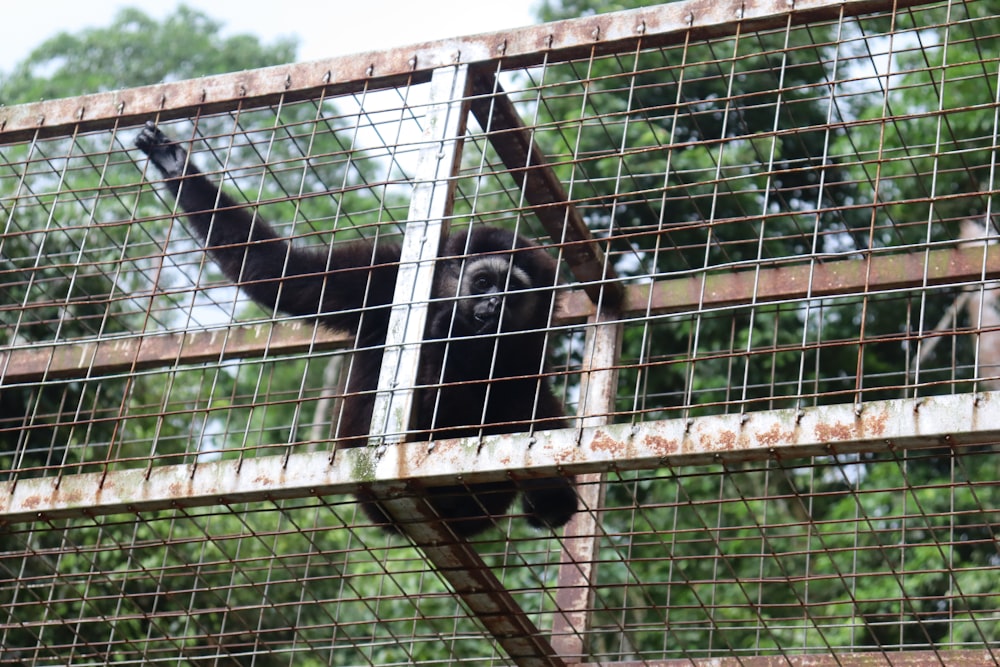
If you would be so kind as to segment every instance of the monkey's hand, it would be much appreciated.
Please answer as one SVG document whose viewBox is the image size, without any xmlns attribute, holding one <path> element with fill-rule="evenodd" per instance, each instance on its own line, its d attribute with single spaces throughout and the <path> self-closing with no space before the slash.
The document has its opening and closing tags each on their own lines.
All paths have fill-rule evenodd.
<svg viewBox="0 0 1000 667">
<path fill-rule="evenodd" d="M 165 178 L 178 178 L 184 175 L 187 161 L 187 153 L 181 146 L 170 139 L 151 121 L 147 121 L 145 126 L 136 137 L 135 145 L 146 154 L 157 169 Z"/>
</svg>

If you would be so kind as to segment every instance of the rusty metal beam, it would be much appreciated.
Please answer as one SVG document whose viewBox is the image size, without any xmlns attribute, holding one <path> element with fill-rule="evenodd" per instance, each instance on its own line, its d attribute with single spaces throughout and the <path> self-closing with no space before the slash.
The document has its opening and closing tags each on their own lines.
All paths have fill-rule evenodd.
<svg viewBox="0 0 1000 667">
<path fill-rule="evenodd" d="M 689 0 L 505 31 L 417 44 L 388 50 L 363 53 L 123 90 L 0 108 L 0 144 L 135 125 L 154 115 L 163 120 L 192 116 L 193 108 L 204 114 L 257 106 L 429 81 L 431 71 L 439 67 L 460 64 L 482 66 L 487 70 L 520 68 L 560 60 L 634 50 L 638 45 L 649 48 L 679 43 L 686 39 L 705 39 L 830 19 L 897 10 L 928 3 L 932 0 L 722 0 L 715 2 Z"/>
<path fill-rule="evenodd" d="M 554 243 L 560 244 L 561 253 L 577 281 L 594 304 L 604 303 L 607 307 L 616 308 L 621 301 L 624 292 L 621 284 L 614 281 L 617 276 L 575 206 L 571 204 L 561 182 L 547 162 L 530 131 L 524 125 L 511 101 L 493 77 L 481 75 L 474 78 L 473 98 L 471 102 L 471 110 L 499 156 Z"/>
<path fill-rule="evenodd" d="M 813 260 L 797 264 L 742 271 L 723 270 L 677 278 L 665 278 L 649 284 L 628 286 L 625 290 L 621 314 L 625 318 L 800 299 L 873 294 L 938 285 L 1000 279 L 1000 245 L 973 248 L 940 249 L 923 252 L 875 255 L 861 259 Z M 0 380 L 5 384 L 36 381 L 47 378 L 93 377 L 104 374 L 171 365 L 322 350 L 350 345 L 350 338 L 297 322 L 253 327 L 237 327 L 228 334 L 212 331 L 177 334 L 149 334 L 139 337 L 56 344 L 25 349 L 0 350 Z M 564 296 L 553 322 L 558 325 L 582 323 L 597 312 L 591 297 L 581 290 L 573 290 Z"/>
<path fill-rule="evenodd" d="M 521 667 L 564 667 L 565 663 L 547 637 L 538 629 L 470 543 L 456 536 L 447 524 L 439 520 L 435 512 L 419 495 L 419 485 L 407 485 L 394 482 L 386 485 L 372 485 L 382 497 L 396 496 L 395 500 L 380 501 L 382 508 L 395 517 L 405 517 L 405 522 L 398 522 L 403 531 L 433 565 L 434 569 L 466 607 L 473 618 L 477 619 L 495 639 L 515 664 Z"/>
<path fill-rule="evenodd" d="M 577 491 L 582 507 L 570 522 L 564 527 L 556 596 L 556 612 L 552 625 L 552 643 L 560 655 L 569 660 L 584 659 L 588 654 L 588 636 L 591 624 L 597 581 L 597 557 L 601 535 L 598 516 L 604 504 L 605 488 L 605 474 L 589 473 L 577 477 Z M 615 411 L 618 382 L 618 371 L 624 326 L 618 314 L 609 308 L 592 317 L 585 341 L 578 408 L 579 425 L 593 427 L 607 425 Z"/>
<path fill-rule="evenodd" d="M 824 654 L 783 654 L 771 656 L 724 657 L 716 658 L 689 658 L 669 660 L 634 661 L 604 661 L 600 663 L 574 663 L 574 667 L 985 667 L 989 665 L 1000 665 L 1000 651 L 986 649 L 974 650 L 941 650 L 885 652 L 839 652 Z"/>
<path fill-rule="evenodd" d="M 547 478 L 557 474 L 601 472 L 732 461 L 775 459 L 787 461 L 814 456 L 963 447 L 1000 443 L 1000 391 L 853 404 L 587 427 L 463 439 L 403 443 L 389 447 L 379 457 L 365 447 L 338 452 L 332 460 L 328 453 L 304 453 L 22 479 L 0 483 L 0 520 L 13 523 L 39 520 L 351 493 L 363 485 L 378 485 L 379 490 L 406 496 L 414 483 L 424 487 L 506 480 L 511 474 L 519 478 Z"/>
<path fill-rule="evenodd" d="M 231 359 L 315 352 L 351 346 L 354 337 L 298 321 L 283 323 L 235 326 L 220 329 L 175 333 L 161 333 L 4 349 L 0 349 L 0 385 L 70 378 L 100 377 L 108 374 L 187 364 L 220 362 Z"/>
<path fill-rule="evenodd" d="M 846 296 L 853 298 L 867 295 L 939 285 L 1000 279 L 1000 245 L 976 248 L 949 248 L 906 253 L 889 251 L 856 259 L 831 259 L 815 256 L 792 260 L 791 264 L 742 270 L 729 267 L 677 278 L 664 278 L 651 283 L 627 287 L 622 308 L 623 316 L 628 317 L 704 310 L 789 300 Z M 562 323 L 584 321 L 594 310 L 587 297 L 577 291 L 568 294 L 558 315 Z"/>
</svg>

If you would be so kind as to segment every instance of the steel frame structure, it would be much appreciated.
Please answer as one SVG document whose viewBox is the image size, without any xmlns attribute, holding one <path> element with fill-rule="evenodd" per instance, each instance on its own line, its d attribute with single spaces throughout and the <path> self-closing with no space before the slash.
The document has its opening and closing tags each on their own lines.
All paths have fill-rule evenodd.
<svg viewBox="0 0 1000 667">
<path fill-rule="evenodd" d="M 496 645 L 502 662 L 526 666 L 583 664 L 652 665 L 1000 665 L 1000 636 L 987 636 L 982 648 L 883 651 L 790 651 L 779 654 L 667 657 L 601 658 L 590 648 L 604 487 L 607 475 L 689 466 L 794 465 L 820 456 L 843 462 L 870 455 L 905 456 L 944 449 L 961 452 L 1000 443 L 1000 394 L 986 378 L 973 392 L 935 395 L 917 390 L 898 399 L 872 400 L 852 391 L 814 405 L 647 418 L 616 419 L 623 329 L 630 320 L 844 297 L 888 295 L 940 287 L 985 285 L 1000 278 L 1000 251 L 996 245 L 925 244 L 902 252 L 881 248 L 854 255 L 777 257 L 767 261 L 626 280 L 617 274 L 605 241 L 592 235 L 579 200 L 536 141 L 532 123 L 498 83 L 504 72 L 737 36 L 881 13 L 889 17 L 929 3 L 918 0 L 813 0 L 709 3 L 689 1 L 402 48 L 0 109 L 0 144 L 23 145 L 102 132 L 124 137 L 149 118 L 161 123 L 418 85 L 427 86 L 428 98 L 404 230 L 404 249 L 391 329 L 378 395 L 372 446 L 331 456 L 327 451 L 298 451 L 215 460 L 140 460 L 124 467 L 100 462 L 90 471 L 53 469 L 38 475 L 12 474 L 0 492 L 0 516 L 8 526 L 66 520 L 313 498 L 349 493 L 363 483 L 399 495 L 389 511 L 407 520 L 407 536 Z M 576 426 L 562 430 L 427 443 L 407 441 L 407 425 L 438 239 L 452 217 L 470 118 L 477 123 L 525 203 L 556 246 L 572 280 L 552 325 L 586 332 L 580 356 Z M 557 583 L 548 626 L 542 626 L 485 560 L 475 544 L 455 539 L 411 490 L 415 487 L 570 473 L 580 475 L 583 510 L 561 536 Z M 280 322 L 112 335 L 0 347 L 0 391 L 55 381 L 132 376 L 152 369 L 241 362 L 271 355 L 309 355 L 349 348 L 349 337 L 315 329 L 302 322 Z M 997 540 L 996 506 L 982 508 Z M 985 566 L 984 576 L 996 576 L 996 563 Z"/>
</svg>

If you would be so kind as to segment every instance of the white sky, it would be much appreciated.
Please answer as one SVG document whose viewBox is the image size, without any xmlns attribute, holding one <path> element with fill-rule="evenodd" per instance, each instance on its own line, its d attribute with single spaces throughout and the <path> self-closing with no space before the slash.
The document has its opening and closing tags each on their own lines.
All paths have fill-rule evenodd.
<svg viewBox="0 0 1000 667">
<path fill-rule="evenodd" d="M 188 0 L 188 5 L 199 9 L 223 24 L 225 33 L 249 33 L 259 36 L 266 44 L 281 36 L 297 36 L 299 40 L 298 60 L 302 61 L 450 37 L 502 30 L 534 23 L 533 9 L 537 0 L 503 0 L 499 2 L 472 2 L 468 0 L 363 0 L 320 2 L 313 0 L 218 0 L 200 2 Z M 182 3 L 177 0 L 19 0 L 4 3 L 0 44 L 0 71 L 7 72 L 46 39 L 62 31 L 74 32 L 83 28 L 107 26 L 121 7 L 135 7 L 160 20 Z"/>
</svg>

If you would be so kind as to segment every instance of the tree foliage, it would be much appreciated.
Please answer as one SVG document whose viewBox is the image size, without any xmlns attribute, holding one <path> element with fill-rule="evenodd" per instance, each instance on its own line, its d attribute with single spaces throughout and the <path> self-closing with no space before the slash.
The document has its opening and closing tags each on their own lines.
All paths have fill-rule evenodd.
<svg viewBox="0 0 1000 667">
<path fill-rule="evenodd" d="M 321 646 L 305 664 L 353 664 L 363 659 L 352 643 L 382 642 L 382 655 L 366 658 L 395 663 L 407 660 L 406 649 L 391 642 L 394 616 L 409 624 L 415 616 L 446 619 L 454 603 L 442 596 L 407 601 L 402 590 L 427 589 L 423 573 L 412 565 L 397 573 L 378 563 L 386 554 L 351 547 L 353 532 L 342 529 L 348 511 L 305 502 L 190 512 L 182 521 L 171 512 L 7 526 L 0 535 L 0 606 L 17 610 L 18 622 L 4 630 L 0 660 L 28 658 L 60 662 L 91 659 L 113 660 L 133 651 L 192 660 L 233 653 L 229 664 L 270 664 L 241 649 L 257 632 L 276 645 L 291 641 L 290 627 L 300 627 L 297 639 Z M 24 304 L 1 344 L 45 343 L 144 330 L 151 312 L 172 327 L 171 302 L 190 289 L 191 275 L 158 261 L 193 249 L 193 241 L 168 238 L 170 204 L 156 188 L 136 190 L 144 160 L 106 163 L 109 143 L 131 147 L 131 133 L 46 140 L 42 149 L 64 157 L 55 174 L 21 174 L 39 149 L 31 145 L 5 146 L 0 165 L 0 219 L 5 226 L 0 243 L 0 296 L 5 304 Z M 18 477 L 89 472 L 147 464 L 153 456 L 163 463 L 200 460 L 209 444 L 215 456 L 237 456 L 307 439 L 311 416 L 299 415 L 300 396 L 314 396 L 322 385 L 320 364 L 312 364 L 306 381 L 304 362 L 286 360 L 211 369 L 177 369 L 166 374 L 58 380 L 0 391 L 0 441 L 3 467 Z M 77 95 L 294 61 L 296 45 L 290 39 L 269 47 L 250 35 L 222 36 L 222 24 L 195 10 L 183 7 L 159 23 L 136 10 L 122 10 L 109 26 L 51 38 L 0 80 L 0 97 L 6 104 Z M 339 114 L 330 110 L 327 130 L 311 138 L 293 135 L 316 120 L 317 107 L 304 104 L 275 110 L 245 111 L 238 126 L 225 117 L 199 120 L 196 134 L 235 161 L 224 186 L 238 198 L 247 193 L 282 202 L 297 192 L 324 193 L 346 184 L 346 192 L 267 207 L 263 213 L 281 222 L 295 220 L 314 226 L 317 244 L 328 242 L 332 227 L 363 226 L 392 215 L 392 205 L 374 206 L 348 186 L 372 181 L 373 163 L 357 150 L 350 172 L 335 158 L 303 160 L 307 145 L 314 155 L 340 156 L 355 149 L 341 137 Z M 385 625 L 372 624 L 370 598 L 394 587 L 399 601 L 379 605 Z M 52 582 L 49 597 L 24 594 L 25 582 Z M 254 133 L 277 122 L 286 126 L 284 141 L 268 145 L 272 132 Z M 263 158 L 282 167 L 264 179 L 251 166 Z M 203 140 L 193 144 L 203 168 L 216 170 Z M 343 630 L 336 640 L 329 637 L 330 608 L 335 605 Z M 286 575 L 270 575 L 274 554 L 283 554 Z M 416 556 L 398 545 L 391 552 L 396 564 Z M 338 568 L 350 568 L 350 591 L 344 596 Z M 255 404 L 261 394 L 285 399 L 265 409 Z M 293 572 L 306 567 L 314 581 L 307 589 Z M 213 431 L 216 414 L 225 420 L 225 437 Z M 171 130 L 195 132 L 194 124 L 176 123 Z M 436 656 L 443 647 L 429 641 L 423 650 Z M 148 615 L 170 620 L 149 626 Z M 188 544 L 201 544 L 200 553 L 190 553 Z M 373 527 L 374 543 L 386 539 Z M 317 388 L 303 393 L 304 381 Z"/>
<path fill-rule="evenodd" d="M 294 61 L 297 45 L 293 38 L 282 39 L 269 46 L 250 34 L 222 35 L 223 24 L 200 11 L 183 5 L 159 22 L 137 9 L 121 9 L 109 26 L 61 33 L 43 42 L 9 73 L 0 75 L 0 103 L 8 105 L 79 95 L 268 66 Z"/>
<path fill-rule="evenodd" d="M 666 75 L 658 53 L 596 60 L 584 78 L 577 63 L 548 67 L 538 140 L 599 237 L 610 237 L 619 272 L 629 277 L 688 271 L 730 271 L 761 261 L 953 238 L 954 218 L 982 212 L 988 203 L 972 192 L 991 189 L 992 114 L 978 113 L 998 95 L 978 89 L 982 81 L 973 22 L 957 21 L 940 68 L 910 67 L 893 88 L 887 105 L 912 117 L 880 133 L 876 124 L 828 134 L 831 33 L 820 27 L 786 48 L 781 34 L 693 45 Z M 785 463 L 697 466 L 623 476 L 609 485 L 591 651 L 605 657 L 770 654 L 801 646 L 930 646 L 944 639 L 971 644 L 997 635 L 992 584 L 976 574 L 978 565 L 995 561 L 994 526 L 985 511 L 1000 502 L 990 451 L 962 457 L 938 450 L 927 454 L 816 458 L 799 468 Z M 232 664 L 269 664 L 263 652 L 254 659 L 253 636 L 280 648 L 296 642 L 319 648 L 295 664 L 397 663 L 452 658 L 454 647 L 432 638 L 479 633 L 473 621 L 459 621 L 444 584 L 428 576 L 419 554 L 400 548 L 360 550 L 344 524 L 354 519 L 347 508 L 313 499 L 21 526 L 8 529 L 0 555 L 0 603 L 19 615 L 3 636 L 4 650 L 62 662 L 83 644 L 106 658 L 135 640 L 151 655 L 179 655 L 191 660 L 232 652 Z M 839 402 L 896 396 L 910 351 L 892 339 L 912 326 L 913 296 L 879 300 L 828 300 L 805 311 L 793 304 L 671 319 L 625 329 L 620 413 L 655 419 L 690 403 L 690 414 Z M 231 370 L 178 370 L 169 389 L 143 379 L 58 383 L 0 395 L 0 424 L 20 424 L 0 431 L 6 469 L 65 464 L 68 471 L 99 470 L 125 432 L 131 448 L 113 450 L 120 458 L 197 457 L 213 414 L 227 415 L 222 456 L 245 456 L 260 446 L 303 442 L 302 386 L 321 387 L 320 368 L 283 360 Z M 83 138 L 52 151 L 88 165 L 61 184 L 43 183 L 31 194 L 2 191 L 0 220 L 17 222 L 0 247 L 0 300 L 23 304 L 32 285 L 44 280 L 51 303 L 19 316 L 19 343 L 138 331 L 149 305 L 121 297 L 150 288 L 103 269 L 148 258 L 115 255 L 141 232 L 160 244 L 167 223 L 103 225 L 89 202 L 135 183 L 135 164 L 95 170 L 90 160 L 105 150 Z M 188 7 L 158 22 L 135 10 L 123 10 L 108 27 L 56 36 L 0 78 L 0 102 L 13 104 L 271 65 L 294 60 L 294 41 L 265 45 L 250 35 L 223 37 L 221 24 Z M 256 173 L 236 173 L 225 185 L 273 198 L 366 177 L 312 162 L 305 182 L 292 167 L 263 184 Z M 270 207 L 268 218 L 315 220 L 323 243 L 335 224 L 331 206 L 359 212 L 350 225 L 381 221 L 371 204 L 348 192 L 338 201 L 318 196 Z M 519 554 L 528 566 L 505 572 L 505 584 L 516 591 L 552 581 L 550 552 Z M 547 0 L 538 11 L 545 21 L 656 3 Z M 147 189 L 136 200 L 123 196 L 119 220 L 163 217 L 165 201 Z M 881 151 L 906 157 L 882 164 L 884 189 L 873 193 L 868 165 L 823 158 Z M 611 119 L 601 131 L 546 132 L 579 119 L 584 87 L 590 116 Z M 266 149 L 247 131 L 232 153 L 237 167 L 253 164 Z M 845 120 L 876 118 L 887 101 L 858 94 Z M 330 156 L 348 151 L 333 122 L 309 153 Z M 282 110 L 288 129 L 313 122 L 315 108 Z M 210 146 L 233 129 L 214 119 L 198 126 Z M 11 152 L 0 167 L 5 189 L 27 155 Z M 301 158 L 288 141 L 268 158 L 291 167 Z M 976 16 L 1000 15 L 1000 2 L 962 4 Z M 273 111 L 242 115 L 242 127 L 273 123 Z M 873 204 L 896 224 L 870 225 Z M 663 149 L 620 154 L 613 150 L 629 144 Z M 260 408 L 259 395 L 286 397 L 282 404 Z M 33 203 L 14 215 L 11 193 Z M 735 78 L 718 64 L 728 58 L 740 63 Z M 403 646 L 417 625 L 427 641 Z M 493 655 L 485 640 L 477 649 L 467 655 Z M 942 176 L 931 190 L 924 176 L 933 171 Z M 63 272 L 83 253 L 88 265 Z M 628 189 L 615 189 L 623 172 L 631 179 Z M 862 322 L 869 340 L 855 345 Z M 71 289 L 94 300 L 68 300 Z M 202 389 L 214 382 L 210 405 Z"/>
<path fill-rule="evenodd" d="M 781 33 L 687 45 L 662 58 L 656 54 L 594 60 L 546 70 L 546 87 L 575 94 L 551 95 L 542 116 L 556 123 L 579 116 L 581 100 L 612 129 L 605 133 L 553 132 L 541 139 L 549 154 L 598 155 L 620 145 L 625 130 L 646 133 L 634 144 L 664 149 L 575 162 L 563 169 L 585 171 L 587 218 L 599 234 L 621 239 L 621 257 L 639 256 L 637 274 L 733 267 L 749 261 L 841 254 L 956 237 L 956 218 L 987 211 L 993 160 L 995 73 L 984 72 L 976 32 L 996 35 L 997 29 L 969 18 L 994 16 L 999 3 L 987 2 L 904 17 L 893 27 L 926 49 L 904 50 L 894 63 L 891 93 L 850 94 L 848 104 L 830 109 L 834 35 L 822 26 L 791 34 L 787 50 Z M 698 656 L 707 654 L 777 653 L 794 646 L 928 647 L 943 642 L 995 641 L 997 628 L 978 596 L 984 584 L 976 568 L 996 558 L 983 508 L 995 507 L 1000 497 L 970 490 L 996 474 L 991 451 L 952 456 L 951 452 L 814 459 L 809 465 L 705 466 L 672 470 L 669 479 L 640 474 L 608 488 L 608 505 L 643 510 L 607 513 L 605 529 L 622 541 L 605 543 L 600 574 L 608 616 L 594 622 L 609 627 L 590 646 L 599 655 Z M 948 308 L 949 294 L 896 295 L 817 302 L 807 311 L 791 305 L 709 314 L 625 331 L 621 385 L 663 397 L 661 409 L 693 399 L 691 414 L 712 414 L 735 400 L 742 410 L 810 404 L 780 400 L 783 393 L 817 393 L 811 401 L 844 403 L 901 396 L 895 388 L 905 384 L 910 350 L 893 339 Z M 655 3 L 544 2 L 542 18 L 554 20 Z M 887 112 L 905 117 L 895 121 L 828 130 L 828 121 L 872 120 Z M 649 194 L 624 198 L 613 189 L 623 174 L 633 179 L 627 192 L 666 192 L 660 207 Z M 958 340 L 941 364 L 944 369 L 971 356 L 967 341 Z M 922 26 L 951 23 L 948 44 Z M 628 415 L 634 396 L 621 393 L 619 410 Z M 662 363 L 639 378 L 643 359 Z M 858 338 L 861 325 L 868 344 L 840 343 Z M 937 392 L 970 387 L 942 383 Z M 645 537 L 668 526 L 661 540 Z M 692 353 L 697 362 L 671 363 Z"/>
</svg>

